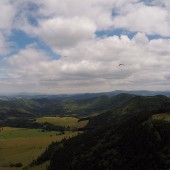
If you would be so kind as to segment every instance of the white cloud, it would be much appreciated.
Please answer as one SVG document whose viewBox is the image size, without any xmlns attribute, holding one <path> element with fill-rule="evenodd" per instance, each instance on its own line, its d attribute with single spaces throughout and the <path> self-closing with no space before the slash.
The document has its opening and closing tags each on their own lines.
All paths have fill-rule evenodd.
<svg viewBox="0 0 170 170">
<path fill-rule="evenodd" d="M 39 78 L 36 76 L 41 75 L 41 70 L 40 72 L 39 67 L 41 65 L 45 65 L 47 61 L 48 63 L 49 58 L 46 55 L 42 50 L 38 50 L 35 45 L 30 45 L 25 49 L 21 50 L 18 54 L 10 56 L 9 58 L 5 59 L 6 64 L 8 69 L 6 70 L 9 77 L 13 79 L 14 78 L 22 78 L 24 82 L 24 79 L 30 77 L 34 77 Z M 27 79 L 26 80 L 27 82 Z"/>
<path fill-rule="evenodd" d="M 56 47 L 62 48 L 63 47 L 68 48 L 66 47 L 74 45 L 82 41 L 87 40 L 93 38 L 95 30 L 95 26 L 89 19 L 85 18 L 76 17 L 74 18 L 65 19 L 63 18 L 54 18 L 46 20 L 41 21 L 38 28 L 35 29 L 35 34 L 40 36 L 46 43 L 55 48 Z"/>
<path fill-rule="evenodd" d="M 20 49 L 17 53 L 10 56 L 4 60 L 5 64 L 1 70 L 3 74 L 0 79 L 0 88 L 8 90 L 23 90 L 45 92 L 56 92 L 60 93 L 69 92 L 81 92 L 108 91 L 118 89 L 168 89 L 170 66 L 170 40 L 161 38 L 150 40 L 147 35 L 156 34 L 167 37 L 170 36 L 170 24 L 169 1 L 165 0 L 154 0 L 150 3 L 145 3 L 140 0 L 88 0 L 83 2 L 76 0 L 67 0 L 63 1 L 55 0 L 43 0 L 39 1 L 27 0 L 8 1 L 2 0 L 0 3 L 3 6 L 2 11 L 7 11 L 7 16 L 3 13 L 5 17 L 1 16 L 2 22 L 0 25 L 0 54 L 7 53 L 9 44 L 6 44 L 6 40 L 9 36 L 12 29 L 22 30 L 30 36 L 35 36 L 46 44 L 55 52 L 63 57 L 57 60 L 48 56 L 48 51 L 39 48 L 35 44 L 28 46 L 24 49 Z M 112 31 L 119 28 L 126 29 L 127 32 L 132 31 L 138 32 L 132 39 L 125 35 L 118 36 L 100 37 L 95 35 L 96 31 Z M 120 63 L 126 64 L 124 68 L 119 67 Z M 35 23 L 29 19 L 34 18 Z M 33 10 L 34 5 L 36 5 L 36 9 Z M 6 34 L 5 30 L 9 31 Z"/>
<path fill-rule="evenodd" d="M 0 27 L 1 31 L 3 29 L 5 31 L 11 28 L 13 23 L 13 20 L 15 16 L 16 10 L 13 5 L 12 5 L 10 0 L 1 0 L 0 3 L 1 10 L 0 21 L 1 21 L 0 23 Z"/>
<path fill-rule="evenodd" d="M 131 40 L 126 36 L 119 37 L 115 36 L 98 39 L 79 44 L 71 48 L 59 50 L 62 55 L 68 55 L 58 60 L 52 59 L 45 54 L 42 50 L 36 48 L 36 46 L 30 46 L 23 50 L 22 50 L 17 54 L 10 57 L 6 60 L 6 67 L 4 72 L 9 76 L 13 84 L 19 84 L 19 87 L 25 87 L 25 84 L 35 87 L 39 86 L 39 91 L 43 92 L 54 91 L 59 93 L 64 92 L 72 92 L 107 91 L 115 89 L 137 89 L 145 86 L 150 89 L 155 85 L 155 88 L 161 89 L 163 86 L 168 89 L 168 86 L 164 84 L 170 81 L 168 78 L 168 71 L 170 67 L 170 51 L 166 50 L 166 54 L 159 51 L 157 46 L 161 46 L 162 49 L 166 49 L 168 40 L 151 40 L 149 41 L 143 33 L 139 33 Z M 120 62 L 121 63 L 125 64 L 125 67 L 119 67 Z"/>
<path fill-rule="evenodd" d="M 133 39 L 137 44 L 146 45 L 149 41 L 148 37 L 143 33 L 137 33 L 133 38 Z"/>
<path fill-rule="evenodd" d="M 99 0 L 89 0 L 81 2 L 77 0 L 70 1 L 68 0 L 63 1 L 55 0 L 50 0 L 34 1 L 29 1 L 19 2 L 18 8 L 20 6 L 25 9 L 20 11 L 20 16 L 19 21 L 16 22 L 16 27 L 23 30 L 29 34 L 38 37 L 51 47 L 54 51 L 58 53 L 55 49 L 63 48 L 67 48 L 78 44 L 88 40 L 95 37 L 96 31 L 106 30 L 110 30 L 120 28 L 126 29 L 128 31 L 143 32 L 147 34 L 157 34 L 163 36 L 170 36 L 170 15 L 168 5 L 168 1 L 164 0 L 162 3 L 158 0 L 152 1 L 151 5 L 147 5 L 147 4 L 139 0 L 105 0 L 107 1 Z M 28 19 L 31 15 L 33 17 L 37 20 L 37 25 L 32 25 Z M 31 3 L 36 5 L 38 9 L 32 11 L 27 7 Z"/>
<path fill-rule="evenodd" d="M 2 55 L 7 54 L 10 50 L 12 48 L 10 48 L 12 44 L 11 43 L 6 41 L 5 38 L 6 37 L 2 34 L 1 33 L 0 31 L 0 55 Z"/>
<path fill-rule="evenodd" d="M 12 43 L 7 41 L 7 38 L 10 34 L 11 30 L 13 26 L 13 22 L 15 17 L 16 11 L 16 10 L 13 5 L 12 6 L 11 0 L 1 0 L 0 3 L 1 10 L 0 21 L 0 55 L 8 54 L 11 49 Z"/>
<path fill-rule="evenodd" d="M 139 31 L 144 32 L 148 34 L 156 34 L 164 36 L 170 36 L 170 31 L 169 33 L 170 27 L 170 15 L 167 9 L 162 7 L 156 6 L 146 6 L 145 4 L 141 3 L 137 3 L 135 4 L 130 4 L 126 7 L 121 10 L 118 16 L 115 17 L 113 21 L 114 23 L 114 27 L 117 28 L 123 28 L 127 29 L 131 31 Z"/>
<path fill-rule="evenodd" d="M 170 8 L 170 1 L 168 0 L 153 0 L 152 3 L 154 5 L 158 5 L 163 7 L 167 9 L 168 11 Z"/>
<path fill-rule="evenodd" d="M 40 10 L 40 14 L 42 15 L 46 14 L 45 15 L 52 17 L 60 17 L 67 18 L 82 17 L 86 17 L 92 20 L 97 26 L 98 27 L 103 27 L 103 28 L 107 26 L 107 27 L 111 24 L 111 20 L 112 8 L 115 1 L 116 0 L 104 0 L 106 1 L 100 0 L 88 0 L 81 2 L 77 0 L 73 0 L 71 1 L 67 0 L 60 2 L 62 1 L 57 0 L 53 0 L 45 1 L 47 0 L 43 0 L 38 4 L 42 6 L 42 7 Z"/>
</svg>

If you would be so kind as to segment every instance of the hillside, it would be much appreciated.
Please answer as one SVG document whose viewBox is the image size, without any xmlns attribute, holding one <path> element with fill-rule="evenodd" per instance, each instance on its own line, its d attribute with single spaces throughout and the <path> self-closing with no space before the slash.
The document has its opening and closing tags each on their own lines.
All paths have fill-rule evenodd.
<svg viewBox="0 0 170 170">
<path fill-rule="evenodd" d="M 96 169 L 101 170 L 106 169 L 110 170 L 114 169 L 121 170 L 166 170 L 170 168 L 170 124 L 167 120 L 153 119 L 153 115 L 163 113 L 170 114 L 170 99 L 164 96 L 144 97 L 136 96 L 138 97 L 133 98 L 118 108 L 110 110 L 98 116 L 91 118 L 88 126 L 90 130 L 74 138 L 51 145 L 47 151 L 35 163 L 40 163 L 49 159 L 51 160 L 48 170 L 56 170 L 56 166 L 60 170 L 72 169 L 75 170 L 89 170 Z"/>
<path fill-rule="evenodd" d="M 69 115 L 73 114 L 82 115 L 88 115 L 92 114 L 96 112 L 102 112 L 105 110 L 113 108 L 118 106 L 122 104 L 130 99 L 134 97 L 134 95 L 123 94 L 119 94 L 119 95 L 111 97 L 107 96 L 101 96 L 92 98 L 84 99 L 78 100 L 80 99 L 69 99 L 71 98 L 64 99 L 51 99 L 45 98 L 21 99 L 1 100 L 0 101 L 0 118 L 2 119 L 6 119 L 11 116 L 16 117 L 34 117 L 44 115 Z"/>
</svg>

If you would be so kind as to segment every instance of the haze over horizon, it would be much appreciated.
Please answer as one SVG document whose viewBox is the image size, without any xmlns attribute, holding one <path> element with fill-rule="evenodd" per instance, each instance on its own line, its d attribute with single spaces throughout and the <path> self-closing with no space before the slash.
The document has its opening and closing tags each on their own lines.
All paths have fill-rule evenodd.
<svg viewBox="0 0 170 170">
<path fill-rule="evenodd" d="M 164 0 L 88 0 L 81 2 L 77 0 L 63 0 L 62 2 L 58 0 L 23 0 L 0 0 L 1 11 L 0 36 L 0 93 L 16 93 L 20 92 L 60 94 L 69 93 L 79 93 L 94 92 L 113 91 L 117 89 L 128 90 L 170 90 L 170 0 Z"/>
</svg>

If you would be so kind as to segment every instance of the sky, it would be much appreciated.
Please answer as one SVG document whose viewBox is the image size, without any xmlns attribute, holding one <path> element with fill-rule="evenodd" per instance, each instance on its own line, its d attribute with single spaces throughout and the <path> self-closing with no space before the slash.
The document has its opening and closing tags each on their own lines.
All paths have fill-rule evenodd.
<svg viewBox="0 0 170 170">
<path fill-rule="evenodd" d="M 0 20 L 0 93 L 14 93 L 23 92 L 56 94 L 69 93 L 103 92 L 117 90 L 170 90 L 170 0 L 88 0 L 84 1 L 76 0 L 8 0 L 0 0 L 0 7 L 1 11 Z"/>
</svg>

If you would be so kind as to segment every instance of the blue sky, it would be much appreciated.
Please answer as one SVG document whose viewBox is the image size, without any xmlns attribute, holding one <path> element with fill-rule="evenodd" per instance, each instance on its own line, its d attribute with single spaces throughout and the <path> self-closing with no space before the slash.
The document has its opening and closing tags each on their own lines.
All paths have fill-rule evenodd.
<svg viewBox="0 0 170 170">
<path fill-rule="evenodd" d="M 83 2 L 75 0 L 65 0 L 61 2 L 52 0 L 47 1 L 45 0 L 39 1 L 27 0 L 23 1 L 19 0 L 14 1 L 10 0 L 2 0 L 0 3 L 2 11 L 0 27 L 0 93 L 5 92 L 9 92 L 13 93 L 22 91 L 58 94 L 59 93 L 75 93 L 109 91 L 120 89 L 127 90 L 170 90 L 168 85 L 170 73 L 170 2 L 166 0 L 153 0 L 149 1 L 139 0 L 124 0 L 117 1 L 113 0 L 99 1 L 95 0 Z M 118 67 L 120 63 L 125 63 L 124 69 Z"/>
<path fill-rule="evenodd" d="M 56 59 L 54 58 L 59 58 L 60 56 L 53 52 L 53 50 L 47 45 L 38 37 L 34 36 L 31 36 L 27 34 L 23 31 L 19 30 L 13 30 L 13 32 L 12 33 L 8 39 L 8 41 L 13 43 L 14 45 L 13 50 L 11 51 L 13 54 L 17 54 L 20 50 L 26 48 L 26 46 L 30 45 L 31 44 L 35 43 L 37 44 L 37 48 L 44 50 L 47 54 L 48 55 L 53 58 Z"/>
</svg>

